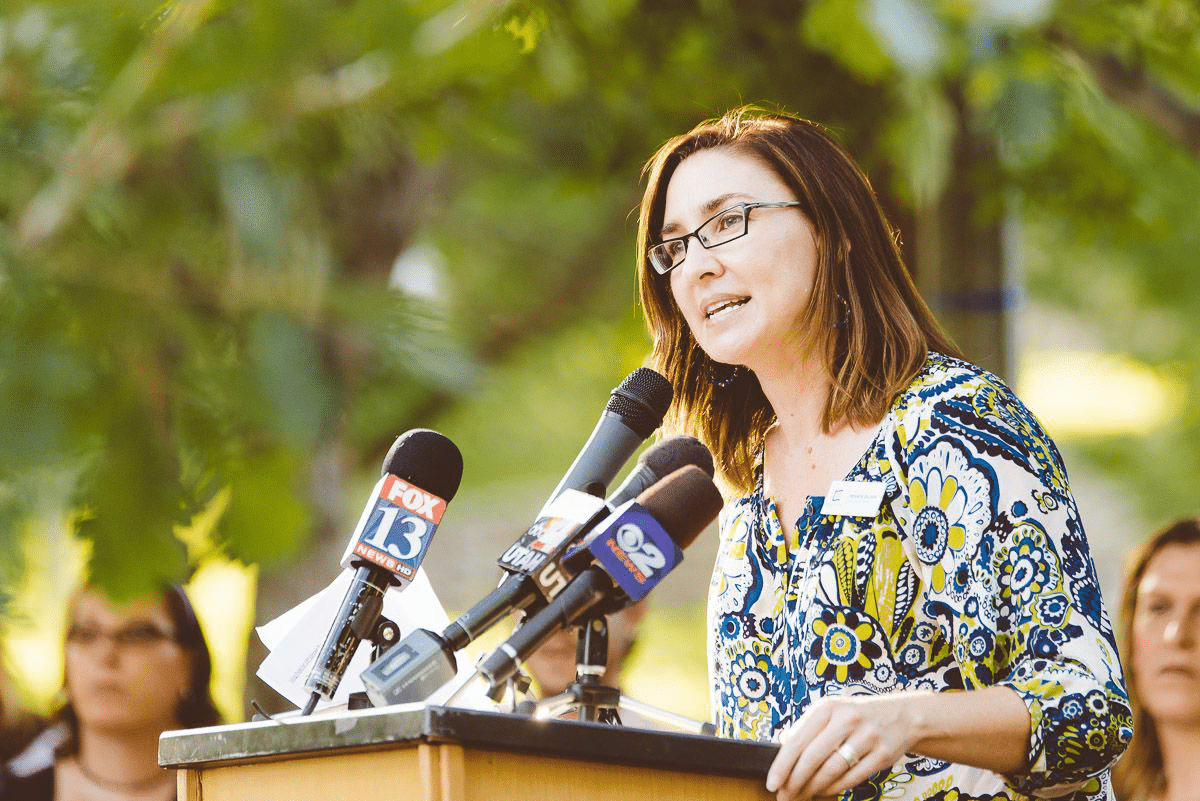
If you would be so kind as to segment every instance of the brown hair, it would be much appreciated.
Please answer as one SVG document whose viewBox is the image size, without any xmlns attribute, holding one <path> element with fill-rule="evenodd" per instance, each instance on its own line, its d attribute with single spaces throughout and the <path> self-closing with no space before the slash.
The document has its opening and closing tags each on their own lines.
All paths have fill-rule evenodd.
<svg viewBox="0 0 1200 801">
<path fill-rule="evenodd" d="M 1200 544 L 1200 518 L 1179 520 L 1159 531 L 1131 552 L 1126 562 L 1121 601 L 1120 644 L 1123 653 L 1127 687 L 1134 716 L 1134 734 L 1130 745 L 1113 770 L 1114 791 L 1120 801 L 1146 801 L 1164 796 L 1166 787 L 1162 752 L 1154 721 L 1136 697 L 1132 647 L 1134 618 L 1137 608 L 1138 588 L 1152 558 L 1167 546 Z"/>
<path fill-rule="evenodd" d="M 0 763 L 19 753 L 42 727 L 41 721 L 23 706 L 10 675 L 4 663 L 0 660 Z"/>
<path fill-rule="evenodd" d="M 174 641 L 187 654 L 190 673 L 188 689 L 175 708 L 175 717 L 181 728 L 191 728 L 214 725 L 222 721 L 211 694 L 212 661 L 207 643 L 190 601 L 182 587 L 172 584 L 164 587 L 160 595 L 174 632 Z M 68 732 L 66 738 L 55 750 L 60 756 L 75 753 L 78 749 L 78 718 L 69 699 L 54 714 L 53 718 L 66 724 Z M 86 584 L 76 592 L 69 606 L 69 614 L 73 614 L 80 594 L 86 591 L 104 592 Z"/>
<path fill-rule="evenodd" d="M 861 427 L 877 423 L 921 369 L 931 349 L 956 357 L 958 350 L 921 298 L 900 256 L 897 234 L 887 220 L 866 177 L 851 158 L 821 126 L 795 116 L 743 106 L 666 142 L 644 168 L 647 184 L 641 205 L 637 243 L 637 265 L 642 306 L 653 340 L 652 362 L 670 381 L 676 394 L 666 425 L 702 439 L 714 453 L 724 480 L 741 493 L 751 490 L 754 457 L 775 415 L 753 374 L 745 374 L 723 389 L 715 387 L 710 376 L 714 362 L 699 348 L 674 300 L 667 279 L 649 267 L 648 251 L 656 242 L 663 223 L 666 190 L 676 168 L 689 156 L 705 149 L 726 148 L 758 158 L 784 181 L 799 200 L 816 233 L 818 254 L 815 283 L 806 314 L 811 321 L 808 353 L 822 353 L 831 385 L 821 424 L 827 432 L 846 422 Z"/>
</svg>

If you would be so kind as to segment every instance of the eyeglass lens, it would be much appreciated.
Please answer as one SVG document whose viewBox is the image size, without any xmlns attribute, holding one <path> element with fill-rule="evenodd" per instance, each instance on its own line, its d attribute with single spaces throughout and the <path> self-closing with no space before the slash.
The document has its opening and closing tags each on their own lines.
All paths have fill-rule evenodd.
<svg viewBox="0 0 1200 801">
<path fill-rule="evenodd" d="M 748 204 L 740 204 L 720 212 L 703 223 L 691 234 L 665 241 L 651 248 L 650 253 L 652 262 L 660 273 L 665 273 L 682 262 L 686 256 L 688 239 L 694 235 L 704 247 L 714 247 L 745 235 L 747 230 L 748 212 Z"/>
<path fill-rule="evenodd" d="M 70 627 L 67 634 L 68 641 L 82 645 L 90 645 L 103 638 L 111 639 L 117 646 L 142 646 L 166 640 L 173 640 L 172 636 L 150 622 L 135 623 L 110 631 L 103 630 L 98 627 L 81 624 L 75 624 Z"/>
</svg>

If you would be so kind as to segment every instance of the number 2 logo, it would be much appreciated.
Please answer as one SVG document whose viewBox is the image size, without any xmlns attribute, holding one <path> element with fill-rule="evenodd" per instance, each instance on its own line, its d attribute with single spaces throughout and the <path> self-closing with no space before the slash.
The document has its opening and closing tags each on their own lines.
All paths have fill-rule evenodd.
<svg viewBox="0 0 1200 801">
<path fill-rule="evenodd" d="M 641 528 L 630 523 L 620 527 L 616 534 L 616 540 L 618 544 L 626 553 L 635 566 L 644 576 L 649 577 L 666 565 L 666 559 L 661 550 L 652 542 L 646 539 L 645 535 Z"/>
</svg>

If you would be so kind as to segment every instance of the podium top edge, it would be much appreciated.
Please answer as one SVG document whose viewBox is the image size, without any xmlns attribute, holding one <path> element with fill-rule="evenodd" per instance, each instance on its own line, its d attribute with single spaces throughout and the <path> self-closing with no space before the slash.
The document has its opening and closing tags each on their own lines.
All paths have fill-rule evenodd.
<svg viewBox="0 0 1200 801">
<path fill-rule="evenodd" d="M 167 732 L 159 740 L 159 764 L 166 768 L 193 769 L 237 762 L 305 756 L 350 749 L 383 748 L 431 742 L 452 743 L 489 750 L 539 754 L 611 764 L 624 764 L 722 775 L 764 777 L 778 748 L 776 744 L 732 740 L 694 734 L 678 733 L 568 720 L 535 720 L 521 715 L 412 704 L 342 713 L 335 716 L 300 717 Z"/>
</svg>

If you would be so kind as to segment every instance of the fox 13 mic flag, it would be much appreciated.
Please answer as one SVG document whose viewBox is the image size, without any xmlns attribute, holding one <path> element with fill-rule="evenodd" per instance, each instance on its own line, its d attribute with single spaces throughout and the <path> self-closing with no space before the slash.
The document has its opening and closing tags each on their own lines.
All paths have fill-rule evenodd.
<svg viewBox="0 0 1200 801">
<path fill-rule="evenodd" d="M 305 620 L 312 628 L 297 633 L 310 639 L 313 632 L 328 631 L 314 659 L 303 658 L 299 662 L 307 667 L 306 687 L 311 693 L 303 714 L 311 712 L 319 702 L 332 700 L 363 639 L 372 639 L 380 622 L 382 609 L 390 588 L 403 588 L 413 581 L 446 506 L 457 491 L 462 476 L 462 458 L 457 446 L 438 432 L 416 428 L 397 438 L 384 462 L 381 478 L 375 487 L 340 563 L 351 572 L 339 609 L 323 627 L 324 617 Z M 320 594 L 310 613 L 324 615 L 330 592 Z M 306 651 L 291 638 L 288 651 Z"/>
</svg>

